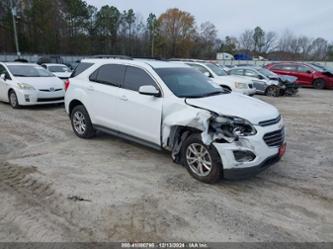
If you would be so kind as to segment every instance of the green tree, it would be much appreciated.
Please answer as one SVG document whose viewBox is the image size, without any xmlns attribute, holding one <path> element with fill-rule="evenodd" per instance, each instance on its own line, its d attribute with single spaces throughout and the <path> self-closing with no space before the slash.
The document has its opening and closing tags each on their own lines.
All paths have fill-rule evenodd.
<svg viewBox="0 0 333 249">
<path fill-rule="evenodd" d="M 97 19 L 96 21 L 99 35 L 105 39 L 103 39 L 105 46 L 104 52 L 108 52 L 109 51 L 114 52 L 118 49 L 116 47 L 117 43 L 119 27 L 121 22 L 121 18 L 122 16 L 120 12 L 116 7 L 112 6 L 104 5 L 97 14 Z"/>
<path fill-rule="evenodd" d="M 158 24 L 157 19 L 155 14 L 151 13 L 150 13 L 147 19 L 147 28 L 149 37 L 150 47 L 150 53 L 152 57 L 154 57 L 155 51 L 155 38 L 158 32 Z"/>
<path fill-rule="evenodd" d="M 263 48 L 265 44 L 265 33 L 261 27 L 257 26 L 254 30 L 253 38 L 254 42 L 254 51 L 261 53 Z"/>
</svg>

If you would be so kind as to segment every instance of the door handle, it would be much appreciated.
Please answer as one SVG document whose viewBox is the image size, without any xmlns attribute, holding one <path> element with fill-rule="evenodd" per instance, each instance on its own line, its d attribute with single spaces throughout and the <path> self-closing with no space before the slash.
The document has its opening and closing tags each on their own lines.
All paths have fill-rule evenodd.
<svg viewBox="0 0 333 249">
<path fill-rule="evenodd" d="M 93 86 L 89 86 L 88 85 L 87 90 L 92 91 L 94 91 L 94 87 Z"/>
<path fill-rule="evenodd" d="M 119 98 L 123 101 L 128 101 L 128 100 L 127 96 L 124 95 Z"/>
</svg>

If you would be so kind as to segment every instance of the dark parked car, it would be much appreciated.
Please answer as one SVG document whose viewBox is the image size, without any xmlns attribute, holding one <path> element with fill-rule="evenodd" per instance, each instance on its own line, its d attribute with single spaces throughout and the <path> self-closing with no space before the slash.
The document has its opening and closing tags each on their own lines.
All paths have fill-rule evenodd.
<svg viewBox="0 0 333 249">
<path fill-rule="evenodd" d="M 317 89 L 333 88 L 333 74 L 330 72 L 320 67 L 314 65 L 312 64 L 302 63 L 282 62 L 284 63 L 279 63 L 267 64 L 266 68 L 280 75 L 286 75 L 293 76 L 297 77 L 297 84 L 305 86 L 312 86 Z"/>
</svg>

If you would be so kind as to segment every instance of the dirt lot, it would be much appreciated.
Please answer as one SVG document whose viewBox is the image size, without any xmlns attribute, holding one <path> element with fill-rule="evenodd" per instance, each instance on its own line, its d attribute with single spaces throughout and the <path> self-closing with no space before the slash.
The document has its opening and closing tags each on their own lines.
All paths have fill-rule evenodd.
<svg viewBox="0 0 333 249">
<path fill-rule="evenodd" d="M 284 115 L 288 130 L 288 151 L 285 158 L 279 163 L 253 179 L 242 181 L 222 181 L 216 185 L 207 185 L 194 180 L 183 167 L 173 164 L 168 154 L 156 151 L 110 136 L 102 134 L 92 140 L 81 140 L 73 134 L 69 121 L 62 106 L 31 108 L 13 111 L 7 104 L 0 104 L 0 241 L 126 241 L 130 240 L 145 241 L 291 241 L 333 241 L 333 91 L 317 91 L 310 89 L 302 89 L 299 97 L 261 98 L 277 106 Z"/>
</svg>

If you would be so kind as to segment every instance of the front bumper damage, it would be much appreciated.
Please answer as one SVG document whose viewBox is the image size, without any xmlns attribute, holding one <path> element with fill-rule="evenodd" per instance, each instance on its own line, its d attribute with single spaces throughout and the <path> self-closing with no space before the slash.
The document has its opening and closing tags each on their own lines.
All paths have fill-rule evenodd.
<svg viewBox="0 0 333 249">
<path fill-rule="evenodd" d="M 167 117 L 164 122 L 163 131 L 163 138 L 169 138 L 163 140 L 164 147 L 172 151 L 172 158 L 178 162 L 181 147 L 183 142 L 192 133 L 188 129 L 184 132 L 180 132 L 185 128 L 183 127 L 193 129 L 201 133 L 203 143 L 209 146 L 214 146 L 219 154 L 223 165 L 224 174 L 224 178 L 231 179 L 243 179 L 257 174 L 280 160 L 279 151 L 279 146 L 270 146 L 266 144 L 263 138 L 265 134 L 282 129 L 284 130 L 283 122 L 282 118 L 278 123 L 269 126 L 263 127 L 259 125 L 254 125 L 256 133 L 250 136 L 239 136 L 236 134 L 232 134 L 228 131 L 223 130 L 221 124 L 217 124 L 216 119 L 217 115 L 209 111 L 200 109 L 192 109 L 197 111 L 195 114 L 181 111 L 171 117 Z M 240 160 L 235 156 L 241 154 L 250 155 L 250 157 Z M 286 143 L 283 138 L 282 144 Z"/>
</svg>

